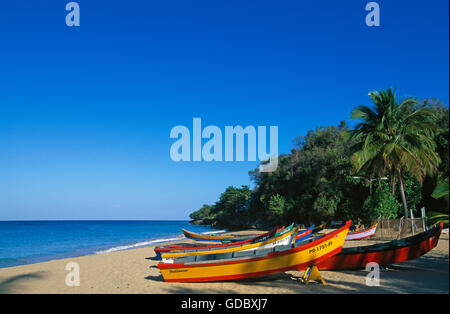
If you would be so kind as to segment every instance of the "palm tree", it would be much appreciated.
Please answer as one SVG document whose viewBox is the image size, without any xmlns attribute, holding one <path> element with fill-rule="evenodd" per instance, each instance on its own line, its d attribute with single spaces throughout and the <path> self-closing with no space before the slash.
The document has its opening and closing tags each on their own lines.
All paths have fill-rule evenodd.
<svg viewBox="0 0 450 314">
<path fill-rule="evenodd" d="M 432 197 L 436 199 L 445 198 L 448 202 L 449 196 L 449 179 L 448 177 L 446 178 L 438 184 L 432 194 Z"/>
<path fill-rule="evenodd" d="M 350 139 L 354 144 L 350 146 L 352 151 L 351 160 L 356 172 L 364 172 L 375 178 L 384 176 L 389 172 L 392 185 L 392 193 L 395 194 L 395 181 L 398 180 L 405 216 L 408 217 L 408 211 L 403 182 L 403 175 L 408 172 L 422 183 L 424 177 L 435 172 L 440 160 L 439 156 L 435 151 L 435 143 L 433 139 L 434 123 L 434 116 L 433 111 L 426 107 L 422 106 L 416 101 L 410 98 L 399 104 L 396 99 L 395 90 L 389 89 L 385 91 L 368 93 L 373 103 L 373 109 L 366 106 L 358 106 L 352 112 L 351 119 L 362 120 L 350 133 Z"/>
<path fill-rule="evenodd" d="M 449 198 L 449 178 L 447 177 L 437 185 L 432 194 L 432 197 L 436 199 L 445 198 L 448 204 Z M 431 226 L 432 225 L 441 221 L 442 221 L 447 224 L 448 224 L 449 220 L 449 215 L 444 213 L 438 212 L 428 212 L 427 217 L 428 215 L 428 222 Z"/>
</svg>

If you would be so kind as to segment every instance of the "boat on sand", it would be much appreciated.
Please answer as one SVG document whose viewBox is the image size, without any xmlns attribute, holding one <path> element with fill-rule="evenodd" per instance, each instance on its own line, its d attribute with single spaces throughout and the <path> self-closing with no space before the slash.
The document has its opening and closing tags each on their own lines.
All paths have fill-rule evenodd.
<svg viewBox="0 0 450 314">
<path fill-rule="evenodd" d="M 220 244 L 205 244 L 185 243 L 173 245 L 155 247 L 156 258 L 161 260 L 161 254 L 171 252 L 180 252 L 197 250 L 212 249 L 228 248 L 245 244 L 250 243 L 255 243 L 262 242 L 268 239 L 273 236 L 276 236 L 277 230 L 275 229 L 259 236 L 246 240 L 228 243 Z M 297 242 L 302 241 L 307 239 L 311 236 L 314 225 L 307 229 L 297 233 L 295 240 Z"/>
<path fill-rule="evenodd" d="M 230 246 L 226 247 L 215 248 L 197 249 L 185 251 L 163 252 L 161 253 L 161 257 L 164 262 L 173 262 L 175 258 L 187 256 L 202 255 L 214 256 L 216 254 L 223 253 L 227 253 L 239 251 L 249 251 L 270 248 L 281 245 L 285 245 L 293 243 L 298 232 L 298 227 L 294 227 L 294 223 L 280 231 L 277 231 L 275 235 L 271 237 L 267 237 L 253 243 L 247 243 L 239 245 Z"/>
<path fill-rule="evenodd" d="M 366 238 L 374 235 L 376 231 L 378 223 L 373 226 L 369 228 L 348 233 L 346 239 L 347 241 L 354 240 L 358 240 Z"/>
<path fill-rule="evenodd" d="M 253 238 L 256 236 L 264 235 L 262 234 L 240 234 L 242 235 L 232 234 L 219 235 L 215 234 L 201 234 L 189 231 L 185 229 L 181 229 L 185 237 L 196 241 L 218 242 L 229 241 L 239 241 L 248 240 Z"/>
<path fill-rule="evenodd" d="M 376 244 L 367 246 L 344 248 L 337 254 L 317 264 L 318 268 L 323 270 L 364 269 L 368 263 L 374 262 L 382 266 L 400 263 L 420 257 L 435 248 L 438 242 L 444 223 L 441 222 L 425 232 L 409 237 L 385 243 Z"/>
<path fill-rule="evenodd" d="M 214 281 L 232 280 L 244 278 L 255 277 L 298 269 L 307 267 L 321 262 L 340 252 L 345 241 L 351 221 L 348 221 L 344 226 L 334 231 L 324 235 L 314 240 L 310 239 L 302 242 L 282 246 L 278 246 L 263 250 L 243 251 L 229 252 L 222 255 L 217 254 L 214 260 L 188 262 L 187 259 L 197 259 L 199 255 L 186 257 L 186 262 L 166 263 L 162 262 L 157 265 L 165 281 L 170 282 L 191 282 Z"/>
</svg>

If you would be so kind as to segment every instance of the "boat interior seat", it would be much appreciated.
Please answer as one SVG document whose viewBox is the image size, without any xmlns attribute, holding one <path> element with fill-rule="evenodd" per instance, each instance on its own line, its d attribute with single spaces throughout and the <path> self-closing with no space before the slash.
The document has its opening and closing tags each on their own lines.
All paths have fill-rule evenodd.
<svg viewBox="0 0 450 314">
<path fill-rule="evenodd" d="M 295 247 L 295 244 L 291 244 L 287 245 L 279 246 L 275 247 L 273 251 L 276 252 L 280 252 L 284 251 L 289 250 Z"/>
</svg>

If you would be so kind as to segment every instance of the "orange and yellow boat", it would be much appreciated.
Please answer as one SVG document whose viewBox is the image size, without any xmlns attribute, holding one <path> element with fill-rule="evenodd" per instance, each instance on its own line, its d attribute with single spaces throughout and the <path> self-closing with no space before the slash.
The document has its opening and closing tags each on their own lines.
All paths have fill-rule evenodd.
<svg viewBox="0 0 450 314">
<path fill-rule="evenodd" d="M 195 282 L 233 280 L 237 279 L 261 276 L 275 273 L 304 268 L 321 262 L 340 252 L 345 241 L 351 221 L 348 221 L 344 226 L 315 240 L 310 240 L 299 243 L 282 246 L 277 246 L 270 249 L 228 253 L 223 254 L 223 259 L 218 253 L 212 261 L 165 263 L 159 263 L 157 267 L 159 268 L 163 277 L 166 282 Z"/>
</svg>

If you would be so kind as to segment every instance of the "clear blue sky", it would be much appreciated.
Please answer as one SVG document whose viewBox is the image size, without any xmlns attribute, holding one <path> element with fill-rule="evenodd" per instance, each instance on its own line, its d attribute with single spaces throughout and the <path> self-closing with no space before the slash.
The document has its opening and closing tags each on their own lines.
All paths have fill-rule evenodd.
<svg viewBox="0 0 450 314">
<path fill-rule="evenodd" d="M 0 5 L 0 220 L 29 219 L 187 219 L 189 213 L 207 203 L 213 203 L 227 186 L 249 184 L 248 171 L 258 166 L 255 162 L 174 163 L 170 158 L 169 150 L 173 141 L 169 137 L 170 129 L 177 125 L 191 126 L 193 117 L 201 117 L 204 125 L 216 125 L 222 128 L 227 125 L 277 125 L 279 129 L 279 153 L 289 153 L 294 137 L 318 126 L 336 125 L 342 120 L 349 120 L 351 109 L 360 104 L 370 104 L 367 92 L 397 86 L 399 96 L 436 97 L 449 104 L 449 0 L 417 1 L 378 1 L 381 9 L 381 27 L 370 28 L 365 25 L 365 0 L 324 1 L 202 0 L 129 0 L 125 1 L 79 0 L 82 26 L 69 28 L 65 24 L 65 4 L 70 1 L 56 0 L 27 1 L 2 1 Z"/>
</svg>

